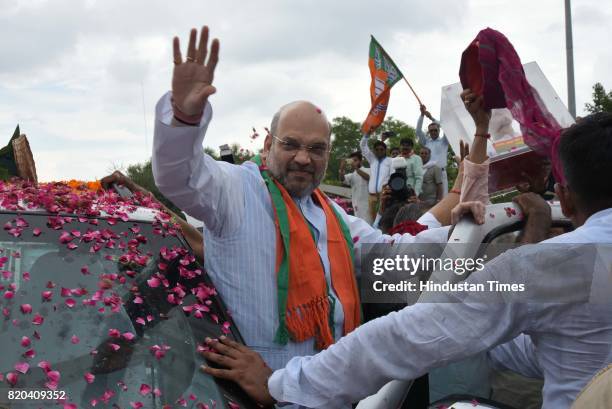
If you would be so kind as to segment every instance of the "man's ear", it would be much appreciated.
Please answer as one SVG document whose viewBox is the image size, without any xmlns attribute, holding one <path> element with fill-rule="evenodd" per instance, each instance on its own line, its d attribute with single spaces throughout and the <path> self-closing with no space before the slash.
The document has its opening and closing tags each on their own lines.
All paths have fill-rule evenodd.
<svg viewBox="0 0 612 409">
<path fill-rule="evenodd" d="M 563 215 L 571 220 L 576 214 L 576 205 L 573 196 L 567 187 L 564 187 L 557 183 L 554 187 L 555 193 L 559 199 Z"/>
<path fill-rule="evenodd" d="M 264 153 L 266 153 L 266 154 L 270 151 L 273 139 L 271 135 L 272 134 L 268 134 L 265 139 L 264 142 Z"/>
</svg>

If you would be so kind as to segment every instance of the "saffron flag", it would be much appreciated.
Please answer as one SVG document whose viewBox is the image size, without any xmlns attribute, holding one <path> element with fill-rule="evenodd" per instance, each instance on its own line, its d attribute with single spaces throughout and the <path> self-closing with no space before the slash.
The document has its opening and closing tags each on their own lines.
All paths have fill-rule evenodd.
<svg viewBox="0 0 612 409">
<path fill-rule="evenodd" d="M 372 105 L 369 113 L 362 126 L 362 132 L 368 134 L 375 130 L 383 121 L 386 114 L 388 104 L 390 97 L 390 90 L 393 85 L 403 77 L 403 75 L 392 60 L 372 35 L 369 50 L 369 66 L 372 79 L 370 88 L 371 100 Z"/>
</svg>

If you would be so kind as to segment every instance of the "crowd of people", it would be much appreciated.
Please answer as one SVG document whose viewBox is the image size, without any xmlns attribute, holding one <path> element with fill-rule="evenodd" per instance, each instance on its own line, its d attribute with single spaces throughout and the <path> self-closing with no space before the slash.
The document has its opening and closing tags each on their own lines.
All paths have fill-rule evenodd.
<svg viewBox="0 0 612 409">
<path fill-rule="evenodd" d="M 547 280 L 550 267 L 562 265 L 583 251 L 581 245 L 612 243 L 612 185 L 606 176 L 612 173 L 612 114 L 589 116 L 564 132 L 557 147 L 566 181 L 555 186 L 556 197 L 575 230 L 545 241 L 549 244 L 566 244 L 566 252 L 546 246 L 524 246 L 500 255 L 465 281 L 474 284 L 501 279 L 526 283 L 530 299 L 521 303 L 504 302 L 503 297 L 486 303 L 476 294 L 446 294 L 435 302 L 417 303 L 362 325 L 357 267 L 364 244 L 410 245 L 401 249 L 412 256 L 411 243 L 446 243 L 452 224 L 469 212 L 478 224 L 484 223 L 488 201 L 487 178 L 488 167 L 487 146 L 490 112 L 483 108 L 483 98 L 467 89 L 460 95 L 477 128 L 471 148 L 461 145 L 459 173 L 451 190 L 446 186 L 448 141 L 441 133 L 439 124 L 423 105 L 416 128 L 420 150 L 415 154 L 413 139 L 401 139 L 398 153 L 379 139 L 369 146 L 369 135 L 363 135 L 360 146 L 340 168 L 340 178 L 352 188 L 355 216 L 349 215 L 318 189 L 326 170 L 331 146 L 331 126 L 323 110 L 308 101 L 295 101 L 282 106 L 273 116 L 262 154 L 239 166 L 217 161 L 202 152 L 202 144 L 213 113 L 208 98 L 216 91 L 212 84 L 219 53 L 219 40 L 208 41 L 208 27 L 203 28 L 198 41 L 196 29 L 191 31 L 185 60 L 175 37 L 172 88 L 157 104 L 153 160 L 154 180 L 161 191 L 184 211 L 204 222 L 203 253 L 205 267 L 232 314 L 246 345 L 225 338 L 205 340 L 211 349 L 202 354 L 217 367 L 203 366 L 206 373 L 236 382 L 261 405 L 281 404 L 317 408 L 343 408 L 373 393 L 391 379 L 416 379 L 434 368 L 490 350 L 497 365 L 544 379 L 543 408 L 567 408 L 598 370 L 612 362 L 612 317 L 609 300 L 612 293 L 607 270 L 571 271 L 563 279 Z M 526 219 L 523 237 L 535 242 L 545 239 L 552 224 L 549 204 L 533 193 L 525 193 L 516 199 Z M 544 303 L 539 296 L 576 291 L 577 282 L 588 295 L 577 302 Z M 591 286 L 584 284 L 587 279 L 596 285 L 600 303 L 588 304 Z M 425 133 L 421 130 L 425 116 L 431 121 Z M 393 218 L 386 210 L 394 208 Z"/>
<path fill-rule="evenodd" d="M 339 178 L 342 183 L 351 188 L 351 197 L 354 214 L 375 227 L 381 228 L 384 233 L 388 232 L 392 225 L 382 229 L 381 220 L 392 220 L 403 205 L 419 204 L 412 209 L 418 208 L 423 213 L 441 201 L 448 194 L 448 180 L 446 170 L 449 143 L 445 136 L 440 134 L 440 123 L 427 111 L 426 107 L 422 105 L 416 129 L 416 133 L 420 146 L 418 152 L 415 151 L 415 141 L 410 138 L 402 138 L 399 142 L 399 146 L 393 147 L 387 145 L 386 140 L 393 136 L 393 132 L 383 132 L 381 140 L 375 140 L 370 148 L 369 135 L 364 135 L 360 143 L 360 149 L 340 161 Z M 403 183 L 392 189 L 399 191 L 395 194 L 386 194 L 384 192 L 393 173 L 400 175 Z M 431 121 L 426 134 L 422 131 L 423 117 L 428 117 Z M 404 213 L 414 215 L 416 221 L 420 212 Z M 383 198 L 392 203 L 385 205 L 380 202 Z M 364 160 L 365 159 L 370 167 L 365 167 Z M 381 211 L 386 208 L 386 215 Z"/>
</svg>

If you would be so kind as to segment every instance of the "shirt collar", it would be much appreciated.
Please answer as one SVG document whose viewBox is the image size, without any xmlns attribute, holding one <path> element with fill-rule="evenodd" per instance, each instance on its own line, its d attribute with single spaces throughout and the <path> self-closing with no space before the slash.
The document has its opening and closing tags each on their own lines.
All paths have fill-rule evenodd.
<svg viewBox="0 0 612 409">
<path fill-rule="evenodd" d="M 612 219 L 612 208 L 608 208 L 595 213 L 590 216 L 586 221 L 583 226 L 589 226 L 594 225 L 605 219 Z"/>
</svg>

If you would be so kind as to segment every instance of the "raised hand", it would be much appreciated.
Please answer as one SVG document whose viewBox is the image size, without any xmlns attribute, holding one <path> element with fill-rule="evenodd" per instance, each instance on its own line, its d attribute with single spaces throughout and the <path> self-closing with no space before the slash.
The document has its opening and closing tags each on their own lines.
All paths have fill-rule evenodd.
<svg viewBox="0 0 612 409">
<path fill-rule="evenodd" d="M 208 55 L 208 45 L 209 29 L 205 25 L 201 31 L 199 42 L 196 49 L 197 30 L 195 28 L 191 30 L 188 44 L 186 61 L 182 60 L 179 38 L 175 37 L 173 41 L 174 68 L 172 81 L 173 103 L 175 114 L 177 110 L 185 117 L 196 117 L 201 116 L 208 97 L 217 91 L 212 85 L 219 54 L 219 41 L 215 38 L 211 44 L 210 55 Z"/>
<path fill-rule="evenodd" d="M 476 134 L 484 135 L 488 133 L 489 122 L 491 117 L 491 110 L 485 110 L 483 106 L 483 95 L 477 95 L 470 90 L 472 89 L 465 89 L 461 94 L 461 98 L 463 101 L 466 109 L 473 119 L 476 126 Z"/>
</svg>

